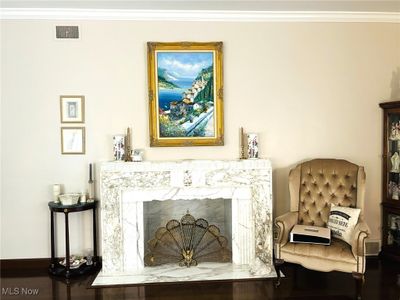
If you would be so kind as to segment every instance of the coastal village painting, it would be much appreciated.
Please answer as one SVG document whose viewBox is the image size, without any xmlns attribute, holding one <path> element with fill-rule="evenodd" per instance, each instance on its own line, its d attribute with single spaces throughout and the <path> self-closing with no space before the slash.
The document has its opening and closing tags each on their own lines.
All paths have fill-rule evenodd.
<svg viewBox="0 0 400 300">
<path fill-rule="evenodd" d="M 213 52 L 157 52 L 157 78 L 160 137 L 210 137 L 214 136 L 214 87 Z"/>
<path fill-rule="evenodd" d="M 222 112 L 218 115 L 216 111 L 222 109 L 222 100 L 216 95 L 217 85 L 221 86 L 221 55 L 214 49 L 191 49 L 196 47 L 186 47 L 187 49 L 154 49 L 151 58 L 152 67 L 149 76 L 149 82 L 151 83 L 150 92 L 152 100 L 151 108 L 153 112 L 150 126 L 157 131 L 153 139 L 157 138 L 159 145 L 181 146 L 190 145 L 204 145 L 221 144 L 221 122 L 218 117 L 222 118 Z M 200 140 L 204 142 L 195 142 Z"/>
</svg>

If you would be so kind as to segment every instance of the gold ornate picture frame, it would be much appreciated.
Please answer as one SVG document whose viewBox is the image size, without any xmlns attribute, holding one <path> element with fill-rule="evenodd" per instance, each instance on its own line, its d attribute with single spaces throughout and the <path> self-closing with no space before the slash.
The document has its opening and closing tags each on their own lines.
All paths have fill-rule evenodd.
<svg viewBox="0 0 400 300">
<path fill-rule="evenodd" d="M 149 111 L 150 146 L 154 147 L 177 146 L 219 146 L 224 144 L 223 111 L 223 61 L 222 42 L 209 42 L 205 43 L 195 42 L 180 42 L 170 43 L 148 42 L 147 46 L 148 54 Z"/>
</svg>

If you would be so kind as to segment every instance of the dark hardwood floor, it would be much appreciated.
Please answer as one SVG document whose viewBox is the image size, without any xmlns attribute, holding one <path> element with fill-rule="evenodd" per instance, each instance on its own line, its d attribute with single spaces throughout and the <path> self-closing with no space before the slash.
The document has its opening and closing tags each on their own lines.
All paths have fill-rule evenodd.
<svg viewBox="0 0 400 300">
<path fill-rule="evenodd" d="M 14 272 L 2 272 L 1 277 L 2 300 L 33 299 L 93 299 L 106 300 L 110 299 L 123 300 L 127 299 L 138 300 L 154 299 L 171 300 L 214 300 L 225 299 L 229 300 L 284 299 L 296 299 L 300 300 L 313 299 L 355 299 L 355 284 L 351 274 L 335 272 L 324 273 L 308 270 L 300 266 L 291 264 L 285 264 L 282 269 L 285 275 L 279 288 L 274 288 L 273 280 L 260 280 L 225 282 L 215 282 L 183 284 L 157 284 L 142 286 L 91 288 L 90 285 L 95 275 L 72 279 L 69 284 L 64 280 L 48 276 L 45 269 L 27 270 L 18 270 Z M 376 258 L 369 258 L 367 262 L 366 282 L 363 288 L 363 299 L 400 300 L 400 264 L 389 261 L 381 261 Z"/>
</svg>

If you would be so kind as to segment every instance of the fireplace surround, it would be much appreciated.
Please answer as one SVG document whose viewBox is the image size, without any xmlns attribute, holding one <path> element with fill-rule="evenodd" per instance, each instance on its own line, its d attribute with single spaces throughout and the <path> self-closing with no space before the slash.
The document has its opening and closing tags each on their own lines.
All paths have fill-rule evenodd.
<svg viewBox="0 0 400 300">
<path fill-rule="evenodd" d="M 101 164 L 101 230 L 102 270 L 100 276 L 110 277 L 140 273 L 151 267 L 144 267 L 144 228 L 143 203 L 148 201 L 221 199 L 231 199 L 232 261 L 232 267 L 244 270 L 250 275 L 269 277 L 274 271 L 272 265 L 273 255 L 272 228 L 272 173 L 270 160 L 260 160 L 218 161 L 195 160 L 175 162 L 149 162 L 131 163 L 113 162 Z"/>
</svg>

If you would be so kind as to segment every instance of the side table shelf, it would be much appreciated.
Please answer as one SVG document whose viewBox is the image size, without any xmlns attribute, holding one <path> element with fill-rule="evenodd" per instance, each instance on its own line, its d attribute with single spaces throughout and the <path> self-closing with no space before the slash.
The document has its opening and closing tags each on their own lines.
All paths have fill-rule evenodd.
<svg viewBox="0 0 400 300">
<path fill-rule="evenodd" d="M 97 228 L 96 211 L 98 200 L 93 202 L 81 203 L 73 205 L 63 205 L 58 203 L 50 202 L 48 204 L 50 212 L 51 224 L 51 263 L 49 267 L 49 274 L 57 276 L 62 276 L 68 278 L 75 276 L 86 274 L 99 270 L 101 266 L 97 252 Z M 93 220 L 93 256 L 91 265 L 83 264 L 77 268 L 71 268 L 69 259 L 70 255 L 69 232 L 69 213 L 82 212 L 80 211 L 92 210 Z M 65 218 L 65 249 L 66 265 L 64 266 L 60 263 L 60 259 L 56 257 L 55 248 L 55 213 L 63 213 Z"/>
</svg>

